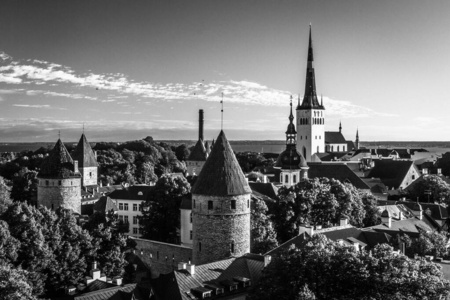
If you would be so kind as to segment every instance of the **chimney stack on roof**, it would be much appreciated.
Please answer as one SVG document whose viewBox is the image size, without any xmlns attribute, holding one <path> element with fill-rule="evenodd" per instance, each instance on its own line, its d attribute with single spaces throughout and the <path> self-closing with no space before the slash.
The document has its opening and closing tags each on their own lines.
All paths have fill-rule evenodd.
<svg viewBox="0 0 450 300">
<path fill-rule="evenodd" d="M 340 226 L 344 226 L 348 225 L 348 218 L 344 216 L 342 218 L 341 216 L 340 222 Z"/>
<path fill-rule="evenodd" d="M 418 203 L 420 202 L 416 202 L 413 207 L 412 210 L 412 211 L 414 215 L 415 216 L 420 220 L 422 220 L 423 215 L 423 211 L 422 206 Z"/>
<path fill-rule="evenodd" d="M 203 132 L 204 120 L 204 113 L 203 109 L 200 109 L 199 112 L 199 140 L 204 140 Z"/>
<path fill-rule="evenodd" d="M 384 224 L 389 228 L 391 228 L 392 223 L 392 219 L 390 214 L 387 209 L 386 209 L 382 212 L 381 217 L 382 224 Z"/>
<path fill-rule="evenodd" d="M 192 275 L 196 274 L 195 273 L 195 265 L 193 264 L 187 264 L 186 266 L 186 270 Z"/>
</svg>

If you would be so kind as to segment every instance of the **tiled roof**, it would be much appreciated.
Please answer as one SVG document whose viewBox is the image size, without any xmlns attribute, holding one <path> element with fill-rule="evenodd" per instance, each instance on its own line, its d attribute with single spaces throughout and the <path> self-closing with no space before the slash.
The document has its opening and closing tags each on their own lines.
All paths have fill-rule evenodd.
<svg viewBox="0 0 450 300">
<path fill-rule="evenodd" d="M 321 161 L 325 162 L 330 161 L 339 160 L 348 154 L 348 152 L 327 152 L 325 153 L 315 153 L 315 154 Z"/>
<path fill-rule="evenodd" d="M 253 193 L 256 192 L 263 195 L 275 200 L 278 199 L 278 188 L 274 185 L 271 183 L 253 182 L 249 182 L 249 185 Z"/>
<path fill-rule="evenodd" d="M 83 133 L 76 147 L 72 153 L 72 155 L 73 159 L 78 161 L 78 165 L 80 168 L 87 167 L 98 167 L 98 164 L 94 153 L 89 143 L 86 138 L 86 137 Z"/>
<path fill-rule="evenodd" d="M 203 167 L 192 189 L 192 194 L 215 196 L 220 196 L 237 195 L 250 194 L 251 190 L 247 182 L 229 143 L 223 131 L 221 131 L 206 162 Z"/>
<path fill-rule="evenodd" d="M 187 160 L 192 161 L 206 161 L 207 157 L 207 152 L 203 142 L 201 139 L 199 139 L 192 150 Z"/>
<path fill-rule="evenodd" d="M 154 186 L 142 185 L 133 185 L 135 186 L 123 187 L 125 188 L 115 190 L 109 194 L 109 197 L 113 199 L 134 200 L 140 200 L 144 201 L 146 200 L 148 195 L 154 188 Z"/>
<path fill-rule="evenodd" d="M 424 214 L 429 212 L 429 214 L 433 219 L 438 220 L 446 220 L 449 216 L 447 210 L 447 209 L 439 204 L 431 203 L 422 203 L 421 201 L 420 205 L 422 206 L 423 212 Z M 413 207 L 416 203 L 417 202 L 409 201 L 398 201 L 395 203 L 404 205 L 410 209 L 413 209 Z"/>
<path fill-rule="evenodd" d="M 331 179 L 333 178 L 338 180 L 342 182 L 348 182 L 355 186 L 356 188 L 361 189 L 370 189 L 370 187 L 359 177 L 344 163 L 309 163 L 308 178 L 318 178 L 323 177 Z"/>
<path fill-rule="evenodd" d="M 379 160 L 373 160 L 375 165 L 369 172 L 366 177 L 371 177 L 380 178 L 383 183 L 390 188 L 398 189 L 401 183 L 402 183 L 411 167 L 413 167 L 413 161 L 396 160 L 384 159 Z"/>
<path fill-rule="evenodd" d="M 51 299 L 78 300 L 146 300 L 150 299 L 150 288 L 140 284 L 128 284 L 121 286 L 114 286 L 81 294 L 80 295 L 66 296 L 62 298 L 53 298 Z"/>
<path fill-rule="evenodd" d="M 414 218 L 405 219 L 400 221 L 392 221 L 390 228 L 385 224 L 381 224 L 363 229 L 366 230 L 370 230 L 387 233 L 391 235 L 395 235 L 400 233 L 404 233 L 410 235 L 411 237 L 415 237 L 419 235 L 420 231 L 419 230 L 429 231 L 433 231 L 433 227 L 429 220 L 425 218 L 421 220 Z"/>
<path fill-rule="evenodd" d="M 94 205 L 93 210 L 97 212 L 103 212 L 101 213 L 112 211 L 110 210 L 117 211 L 118 211 L 118 209 L 115 203 L 110 197 L 106 196 L 102 196 L 98 201 L 96 201 Z"/>
<path fill-rule="evenodd" d="M 39 172 L 38 177 L 42 178 L 63 179 L 77 177 L 82 177 L 78 170 L 74 171 L 74 166 L 73 161 L 69 153 L 64 145 L 59 138 L 53 149 L 49 154 L 44 160 L 42 164 Z"/>
<path fill-rule="evenodd" d="M 347 144 L 347 142 L 341 132 L 337 131 L 337 132 L 326 131 L 325 134 L 325 143 L 328 144 Z"/>
<path fill-rule="evenodd" d="M 114 284 L 105 282 L 97 279 L 91 283 L 83 290 L 83 294 L 108 288 L 112 287 L 116 287 L 116 285 Z"/>
</svg>

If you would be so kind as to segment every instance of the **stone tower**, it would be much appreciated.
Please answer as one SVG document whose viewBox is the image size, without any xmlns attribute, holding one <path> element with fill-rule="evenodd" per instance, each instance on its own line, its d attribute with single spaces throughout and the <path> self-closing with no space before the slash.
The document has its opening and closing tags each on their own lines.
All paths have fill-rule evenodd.
<svg viewBox="0 0 450 300">
<path fill-rule="evenodd" d="M 307 172 L 309 168 L 302 154 L 297 151 L 296 146 L 296 134 L 295 125 L 293 124 L 292 101 L 292 96 L 291 98 L 290 108 L 289 123 L 286 133 L 286 149 L 279 156 L 274 167 L 280 169 L 281 169 L 280 177 L 280 181 L 284 186 L 289 187 L 295 185 L 303 179 L 309 178 Z"/>
<path fill-rule="evenodd" d="M 239 256 L 250 252 L 250 200 L 251 190 L 223 131 L 221 131 L 201 172 L 192 190 L 193 236 L 193 263 L 198 264 L 204 264 L 234 256 Z"/>
<path fill-rule="evenodd" d="M 81 137 L 77 146 L 72 153 L 73 159 L 78 161 L 78 169 L 82 176 L 82 187 L 88 186 L 92 186 L 97 185 L 98 177 L 98 165 L 97 161 L 96 156 L 85 136 L 83 132 Z"/>
<path fill-rule="evenodd" d="M 68 151 L 60 139 L 58 140 L 50 154 L 44 160 L 37 176 L 38 180 L 38 186 L 37 199 L 38 205 L 42 205 L 53 210 L 62 207 L 81 214 L 81 174 L 79 173 L 77 161 L 73 161 Z"/>
<path fill-rule="evenodd" d="M 205 146 L 203 132 L 204 117 L 204 113 L 201 108 L 199 111 L 199 135 L 198 140 L 196 144 L 192 150 L 186 162 L 187 168 L 187 173 L 190 175 L 199 175 L 208 156 L 208 152 Z"/>
<path fill-rule="evenodd" d="M 312 159 L 312 155 L 319 152 L 321 153 L 325 152 L 325 109 L 323 105 L 323 101 L 319 104 L 316 92 L 315 77 L 315 73 L 313 65 L 313 52 L 311 32 L 311 26 L 310 24 L 309 41 L 308 56 L 306 76 L 305 91 L 303 99 L 301 103 L 299 98 L 297 109 L 297 148 L 303 156 L 309 163 Z"/>
</svg>

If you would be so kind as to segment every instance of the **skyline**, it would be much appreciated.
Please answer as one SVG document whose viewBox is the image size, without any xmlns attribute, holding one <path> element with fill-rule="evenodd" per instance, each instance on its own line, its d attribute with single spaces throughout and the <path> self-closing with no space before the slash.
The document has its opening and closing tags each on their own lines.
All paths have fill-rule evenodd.
<svg viewBox="0 0 450 300">
<path fill-rule="evenodd" d="M 326 131 L 337 131 L 341 120 L 345 138 L 353 141 L 358 127 L 361 141 L 449 141 L 449 137 L 441 133 L 450 130 L 450 125 L 445 122 L 449 87 L 446 81 L 450 74 L 450 38 L 445 31 L 450 25 L 447 15 L 450 11 L 450 3 L 441 0 L 423 4 L 419 1 L 341 1 L 335 4 L 324 1 L 249 1 L 245 2 L 193 1 L 187 3 L 179 1 L 137 1 L 131 4 L 120 1 L 99 1 L 88 3 L 41 1 L 37 3 L 8 0 L 0 12 L 0 142 L 55 142 L 60 129 L 63 140 L 77 141 L 85 123 L 85 133 L 91 141 L 121 141 L 143 138 L 149 135 L 158 140 L 193 140 L 197 138 L 198 109 L 205 110 L 205 138 L 214 139 L 220 131 L 220 99 L 224 92 L 224 128 L 230 140 L 283 140 L 288 120 L 290 94 L 303 96 L 306 67 L 309 23 L 312 27 L 317 89 L 323 97 L 326 110 Z"/>
</svg>

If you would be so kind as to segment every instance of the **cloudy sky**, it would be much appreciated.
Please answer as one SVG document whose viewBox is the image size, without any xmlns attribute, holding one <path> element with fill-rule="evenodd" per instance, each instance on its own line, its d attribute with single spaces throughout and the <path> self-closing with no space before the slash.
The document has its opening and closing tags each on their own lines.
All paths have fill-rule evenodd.
<svg viewBox="0 0 450 300">
<path fill-rule="evenodd" d="M 156 139 L 197 139 L 198 108 L 204 109 L 206 138 L 213 139 L 220 131 L 220 98 L 224 93 L 224 127 L 230 139 L 283 139 L 288 119 L 289 96 L 302 96 L 304 91 L 309 23 L 312 23 L 317 89 L 323 96 L 327 117 L 326 130 L 336 130 L 341 119 L 345 137 L 352 140 L 358 127 L 361 140 L 450 140 L 450 124 L 448 117 L 450 110 L 450 1 L 393 0 L 343 0 L 337 1 L 301 0 L 227 0 L 157 0 L 35 1 L 5 0 L 0 4 L 0 142 L 55 141 L 59 130 L 64 141 L 78 140 L 84 124 L 87 137 L 93 141 L 122 141 L 152 136 Z"/>
</svg>

